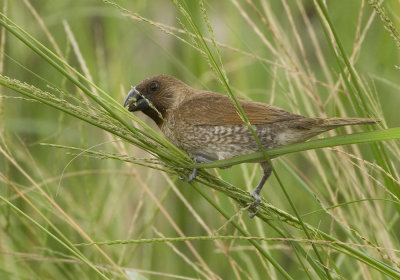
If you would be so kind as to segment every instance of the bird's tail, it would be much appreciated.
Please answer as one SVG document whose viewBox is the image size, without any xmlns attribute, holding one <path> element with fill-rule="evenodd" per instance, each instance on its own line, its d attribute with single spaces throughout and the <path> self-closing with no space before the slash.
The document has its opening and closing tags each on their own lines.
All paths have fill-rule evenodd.
<svg viewBox="0 0 400 280">
<path fill-rule="evenodd" d="M 296 128 L 293 130 L 299 134 L 294 135 L 288 144 L 305 141 L 319 134 L 332 129 L 342 126 L 350 125 L 373 124 L 380 122 L 381 121 L 377 119 L 365 118 L 303 118 L 296 121 L 291 121 L 292 125 L 292 128 Z"/>
<path fill-rule="evenodd" d="M 328 119 L 323 119 L 322 122 L 321 126 L 324 127 L 329 128 L 329 129 L 341 126 L 352 125 L 371 124 L 375 124 L 381 121 L 379 119 L 365 118 L 326 118 Z"/>
</svg>

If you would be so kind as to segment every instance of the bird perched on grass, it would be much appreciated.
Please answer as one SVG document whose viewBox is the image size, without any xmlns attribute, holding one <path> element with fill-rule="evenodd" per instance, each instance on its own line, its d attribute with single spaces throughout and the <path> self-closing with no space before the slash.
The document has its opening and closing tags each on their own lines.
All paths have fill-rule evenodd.
<svg viewBox="0 0 400 280">
<path fill-rule="evenodd" d="M 169 140 L 187 153 L 198 163 L 225 159 L 259 151 L 259 147 L 248 127 L 242 120 L 229 96 L 209 91 L 194 89 L 178 79 L 168 75 L 159 75 L 145 79 L 134 87 L 129 93 L 124 103 L 124 107 L 128 106 L 129 112 L 142 111 L 154 121 Z M 266 104 L 243 99 L 239 99 L 240 104 L 253 127 L 263 147 L 267 149 L 305 141 L 321 133 L 340 126 L 377 123 L 377 120 L 362 118 L 312 118 L 290 113 L 282 109 Z M 272 170 L 267 162 L 260 162 L 263 170 L 263 177 L 252 193 L 255 200 L 255 206 L 260 203 L 260 191 L 270 175 Z M 187 181 L 193 180 L 198 172 L 195 168 Z"/>
</svg>

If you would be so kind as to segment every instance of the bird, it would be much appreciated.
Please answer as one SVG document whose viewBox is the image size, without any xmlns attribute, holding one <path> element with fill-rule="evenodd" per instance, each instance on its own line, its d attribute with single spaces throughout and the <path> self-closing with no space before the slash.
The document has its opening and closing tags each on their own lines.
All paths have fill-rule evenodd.
<svg viewBox="0 0 400 280">
<path fill-rule="evenodd" d="M 173 76 L 162 74 L 147 78 L 139 83 L 130 90 L 123 105 L 131 112 L 141 111 L 155 122 L 162 132 L 174 145 L 188 153 L 195 163 L 202 163 L 230 158 L 260 151 L 260 147 L 249 128 L 241 118 L 230 96 L 210 91 L 195 89 Z M 339 127 L 349 125 L 372 124 L 376 123 L 380 120 L 369 118 L 330 118 L 308 117 L 288 112 L 280 108 L 268 104 L 245 99 L 237 98 L 264 149 L 269 149 L 305 141 L 323 132 Z M 265 183 L 272 173 L 272 168 L 269 160 L 259 162 L 263 172 L 262 178 L 251 194 L 254 199 L 253 207 L 257 207 L 261 201 L 260 193 Z M 189 182 L 195 178 L 197 174 L 196 167 L 185 181 Z"/>
</svg>

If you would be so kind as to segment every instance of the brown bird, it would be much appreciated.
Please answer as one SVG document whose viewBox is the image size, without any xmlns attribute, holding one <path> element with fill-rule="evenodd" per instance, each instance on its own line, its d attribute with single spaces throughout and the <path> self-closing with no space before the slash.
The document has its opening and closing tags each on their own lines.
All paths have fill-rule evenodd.
<svg viewBox="0 0 400 280">
<path fill-rule="evenodd" d="M 174 77 L 166 75 L 158 75 L 146 79 L 134 87 L 129 93 L 124 103 L 124 107 L 128 106 L 129 112 L 141 111 L 154 120 L 157 125 L 169 140 L 190 155 L 198 163 L 225 159 L 259 151 L 259 147 L 250 131 L 240 117 L 229 96 L 213 92 L 195 89 Z M 377 123 L 377 120 L 362 118 L 310 118 L 288 112 L 282 109 L 266 104 L 242 99 L 238 99 L 264 148 L 268 149 L 304 141 L 321 133 L 340 126 Z M 263 177 L 252 193 L 255 200 L 254 207 L 260 203 L 260 191 L 270 175 L 272 170 L 267 162 L 260 162 L 263 170 Z M 198 172 L 196 168 L 186 181 L 193 180 Z"/>
</svg>

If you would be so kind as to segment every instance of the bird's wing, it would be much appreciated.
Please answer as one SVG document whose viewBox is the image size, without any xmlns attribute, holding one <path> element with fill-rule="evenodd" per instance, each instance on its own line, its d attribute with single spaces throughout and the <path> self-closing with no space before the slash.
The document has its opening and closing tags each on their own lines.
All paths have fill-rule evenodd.
<svg viewBox="0 0 400 280">
<path fill-rule="evenodd" d="M 199 92 L 187 98 L 176 108 L 175 113 L 179 120 L 194 125 L 231 125 L 244 124 L 232 101 L 229 96 L 211 92 Z M 247 100 L 239 99 L 239 102 L 251 124 L 255 125 L 260 124 L 264 124 L 304 118 L 302 116 L 290 113 L 282 109 L 266 104 Z"/>
</svg>

